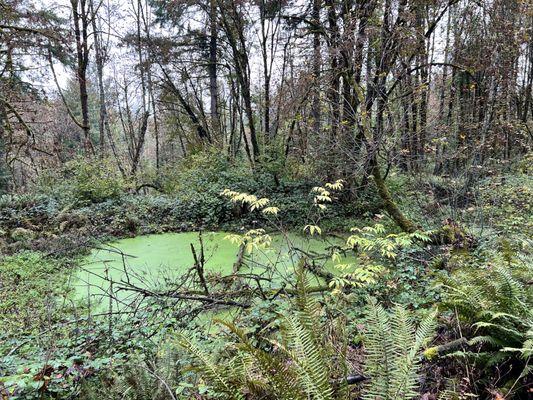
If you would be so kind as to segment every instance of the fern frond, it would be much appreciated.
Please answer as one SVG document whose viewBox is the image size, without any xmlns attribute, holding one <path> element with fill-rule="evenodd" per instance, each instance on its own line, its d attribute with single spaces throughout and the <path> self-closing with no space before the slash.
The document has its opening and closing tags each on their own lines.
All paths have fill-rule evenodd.
<svg viewBox="0 0 533 400">
<path fill-rule="evenodd" d="M 230 383 L 231 375 L 227 373 L 227 368 L 219 365 L 214 362 L 209 354 L 199 347 L 199 345 L 193 340 L 189 338 L 187 333 L 179 332 L 177 336 L 177 343 L 183 348 L 201 364 L 200 370 L 208 377 L 215 387 L 223 393 L 227 395 L 229 399 L 238 400 L 244 400 L 244 396 L 237 392 L 235 392 L 235 387 Z"/>
<path fill-rule="evenodd" d="M 298 372 L 298 375 L 307 394 L 311 398 L 319 400 L 333 400 L 333 390 L 329 383 L 329 368 L 322 356 L 319 346 L 315 339 L 313 333 L 298 319 L 290 316 L 285 319 L 287 340 L 290 345 L 289 347 L 293 356 L 292 359 Z"/>
<path fill-rule="evenodd" d="M 381 306 L 373 300 L 369 301 L 364 340 L 367 356 L 365 364 L 367 373 L 371 378 L 365 390 L 364 399 L 404 400 L 411 399 L 417 396 L 419 357 L 422 349 L 432 337 L 435 327 L 435 312 L 424 318 L 416 329 L 411 315 L 404 307 L 396 306 L 391 316 Z"/>
<path fill-rule="evenodd" d="M 438 400 L 459 400 L 460 398 L 458 394 L 454 391 L 450 390 L 445 390 L 440 393 L 439 392 Z"/>
<path fill-rule="evenodd" d="M 274 355 L 266 352 L 253 345 L 244 332 L 233 324 L 226 321 L 217 321 L 225 326 L 234 334 L 239 338 L 239 348 L 246 356 L 249 361 L 249 364 L 254 366 L 264 379 L 270 386 L 271 391 L 278 399 L 292 399 L 296 400 L 302 398 L 300 387 L 295 375 L 289 368 L 288 365 Z"/>
<path fill-rule="evenodd" d="M 366 355 L 365 366 L 366 373 L 371 378 L 365 388 L 365 392 L 362 398 L 370 400 L 380 396 L 387 398 L 390 394 L 390 383 L 389 379 L 392 368 L 392 360 L 393 342 L 389 332 L 390 322 L 389 316 L 382 306 L 378 304 L 374 299 L 369 299 L 367 314 L 365 321 L 365 327 L 364 342 Z"/>
<path fill-rule="evenodd" d="M 504 342 L 492 336 L 486 335 L 480 335 L 482 336 L 477 336 L 469 340 L 468 343 L 471 346 L 473 346 L 481 344 L 486 344 L 491 345 L 495 347 L 500 347 L 505 344 L 504 343 Z"/>
<path fill-rule="evenodd" d="M 477 268 L 465 268 L 457 270 L 449 277 L 441 279 L 445 290 L 443 294 L 443 306 L 457 311 L 462 321 L 470 324 L 477 336 L 470 339 L 469 344 L 480 346 L 478 360 L 493 364 L 507 358 L 517 355 L 528 354 L 527 333 L 533 323 L 533 292 L 530 286 L 525 283 L 531 274 L 531 266 L 526 263 L 517 263 L 499 256 L 495 256 L 490 264 L 485 267 Z M 483 352 L 483 345 L 489 346 L 490 352 Z"/>
<path fill-rule="evenodd" d="M 472 326 L 479 329 L 483 328 L 487 329 L 488 328 L 492 329 L 494 334 L 494 331 L 498 331 L 502 332 L 506 335 L 509 335 L 509 338 L 513 338 L 519 341 L 523 334 L 512 326 L 505 326 L 501 324 L 494 323 L 488 322 L 480 321 L 473 324 Z"/>
<path fill-rule="evenodd" d="M 415 334 L 415 328 L 410 316 L 406 309 L 400 306 L 396 306 L 392 315 L 391 322 L 391 333 L 394 339 L 393 342 L 394 353 L 393 360 L 393 368 L 391 372 L 391 387 L 394 398 L 402 399 L 416 397 L 414 390 L 416 386 L 416 372 L 413 367 L 416 365 L 416 356 L 420 348 L 409 347 Z"/>
</svg>

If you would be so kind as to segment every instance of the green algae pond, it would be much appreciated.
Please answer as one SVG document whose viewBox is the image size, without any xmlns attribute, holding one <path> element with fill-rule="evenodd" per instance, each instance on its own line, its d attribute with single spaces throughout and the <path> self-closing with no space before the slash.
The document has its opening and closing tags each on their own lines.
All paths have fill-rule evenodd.
<svg viewBox="0 0 533 400">
<path fill-rule="evenodd" d="M 152 290 L 169 288 L 179 284 L 180 278 L 195 264 L 191 246 L 199 253 L 201 246 L 198 232 L 183 232 L 146 235 L 117 240 L 94 249 L 83 261 L 75 281 L 77 297 L 93 303 L 107 302 L 108 295 L 113 288 L 109 282 L 129 282 L 137 286 Z M 325 254 L 330 246 L 343 245 L 342 237 L 305 237 L 295 233 L 290 233 L 285 235 L 272 235 L 272 245 L 267 249 L 256 249 L 247 255 L 240 272 L 259 274 L 281 281 L 290 278 L 298 261 L 302 254 Z M 205 258 L 205 274 L 231 275 L 239 250 L 239 246 L 227 239 L 228 232 L 202 232 L 202 239 Z M 331 272 L 335 272 L 335 268 L 331 260 L 324 260 L 324 264 Z M 346 263 L 355 261 L 352 257 L 344 257 L 337 263 Z M 126 303 L 128 299 L 124 293 L 119 298 Z"/>
</svg>

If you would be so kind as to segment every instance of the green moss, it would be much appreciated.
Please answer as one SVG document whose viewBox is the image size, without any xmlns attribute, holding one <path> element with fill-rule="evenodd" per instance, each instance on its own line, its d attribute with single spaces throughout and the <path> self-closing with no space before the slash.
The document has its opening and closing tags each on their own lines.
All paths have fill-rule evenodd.
<svg viewBox="0 0 533 400">
<path fill-rule="evenodd" d="M 438 350 L 436 346 L 428 348 L 423 352 L 423 356 L 428 360 L 431 360 L 437 357 L 438 355 Z"/>
</svg>

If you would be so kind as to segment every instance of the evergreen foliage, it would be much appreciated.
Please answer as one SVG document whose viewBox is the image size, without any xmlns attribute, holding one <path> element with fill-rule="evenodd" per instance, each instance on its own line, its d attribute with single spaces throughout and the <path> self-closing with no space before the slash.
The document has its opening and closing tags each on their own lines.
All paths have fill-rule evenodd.
<svg viewBox="0 0 533 400">
<path fill-rule="evenodd" d="M 458 350 L 450 355 L 470 360 L 482 370 L 482 374 L 490 381 L 494 378 L 491 372 L 495 368 L 500 369 L 502 373 L 507 375 L 511 382 L 515 382 L 531 373 L 530 359 L 533 353 L 532 341 L 533 323 L 533 291 L 531 286 L 532 266 L 531 261 L 518 259 L 511 250 L 507 249 L 493 256 L 486 265 L 460 268 L 448 276 L 442 276 L 440 280 L 444 290 L 441 307 L 452 311 L 458 315 L 461 323 L 467 326 L 468 348 Z"/>
<path fill-rule="evenodd" d="M 195 368 L 220 393 L 225 393 L 228 399 L 238 399 L 244 394 L 249 394 L 251 398 L 284 399 L 314 399 L 327 400 L 353 398 L 348 393 L 356 394 L 353 390 L 347 392 L 347 374 L 351 371 L 345 354 L 338 352 L 328 332 L 328 322 L 324 323 L 320 305 L 311 293 L 301 268 L 298 273 L 297 294 L 295 301 L 296 308 L 294 312 L 281 318 L 280 329 L 280 340 L 261 338 L 274 346 L 275 350 L 268 352 L 253 343 L 243 330 L 228 322 L 222 322 L 238 339 L 233 356 L 223 362 L 218 355 L 215 359 L 191 339 L 188 332 L 179 333 L 179 343 L 198 363 Z M 364 385 L 362 391 L 364 400 L 378 397 L 391 400 L 412 399 L 417 396 L 418 376 L 421 351 L 431 338 L 435 328 L 435 313 L 430 313 L 416 326 L 411 313 L 398 305 L 391 314 L 370 298 L 364 325 L 363 340 L 366 355 L 364 364 L 369 384 Z"/>
<path fill-rule="evenodd" d="M 429 313 L 416 327 L 412 315 L 404 308 L 397 305 L 391 313 L 387 312 L 382 306 L 371 299 L 368 303 L 368 307 L 365 322 L 366 327 L 363 338 L 366 353 L 365 370 L 369 377 L 368 384 L 366 385 L 363 398 L 369 400 L 379 398 L 386 400 L 405 400 L 417 397 L 417 389 L 419 382 L 418 370 L 420 365 L 420 356 L 423 349 L 432 338 L 435 328 L 435 313 Z"/>
</svg>

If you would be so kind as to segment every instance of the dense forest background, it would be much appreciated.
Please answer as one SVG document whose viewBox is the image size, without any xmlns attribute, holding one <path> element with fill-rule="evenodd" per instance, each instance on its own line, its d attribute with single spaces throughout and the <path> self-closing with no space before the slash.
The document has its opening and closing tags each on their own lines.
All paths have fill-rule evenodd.
<svg viewBox="0 0 533 400">
<path fill-rule="evenodd" d="M 525 0 L 0 0 L 0 399 L 383 399 L 526 399 L 532 396 L 531 359 L 533 352 L 532 178 L 533 100 L 533 2 Z M 171 233 L 184 239 L 189 266 L 178 275 L 138 276 L 117 243 L 124 238 L 146 239 Z M 74 287 L 82 272 L 92 274 L 104 292 L 104 308 Z M 87 259 L 105 247 L 124 275 L 119 279 L 106 268 L 96 273 L 87 266 Z M 217 249 L 222 235 L 232 244 L 231 259 L 217 260 Z"/>
<path fill-rule="evenodd" d="M 524 153 L 531 136 L 533 53 L 531 42 L 532 13 L 529 1 L 326 1 L 302 2 L 146 1 L 119 3 L 82 0 L 63 4 L 2 1 L 2 75 L 2 191 L 12 191 L 28 189 L 48 168 L 56 168 L 81 155 L 109 160 L 126 178 L 158 173 L 183 158 L 204 148 L 216 148 L 230 160 L 245 159 L 254 171 L 271 173 L 276 179 L 288 169 L 295 174 L 341 178 L 359 186 L 376 161 L 384 168 L 394 166 L 406 171 L 422 171 L 441 176 L 462 176 L 470 181 L 491 166 L 508 162 L 515 155 Z"/>
</svg>

